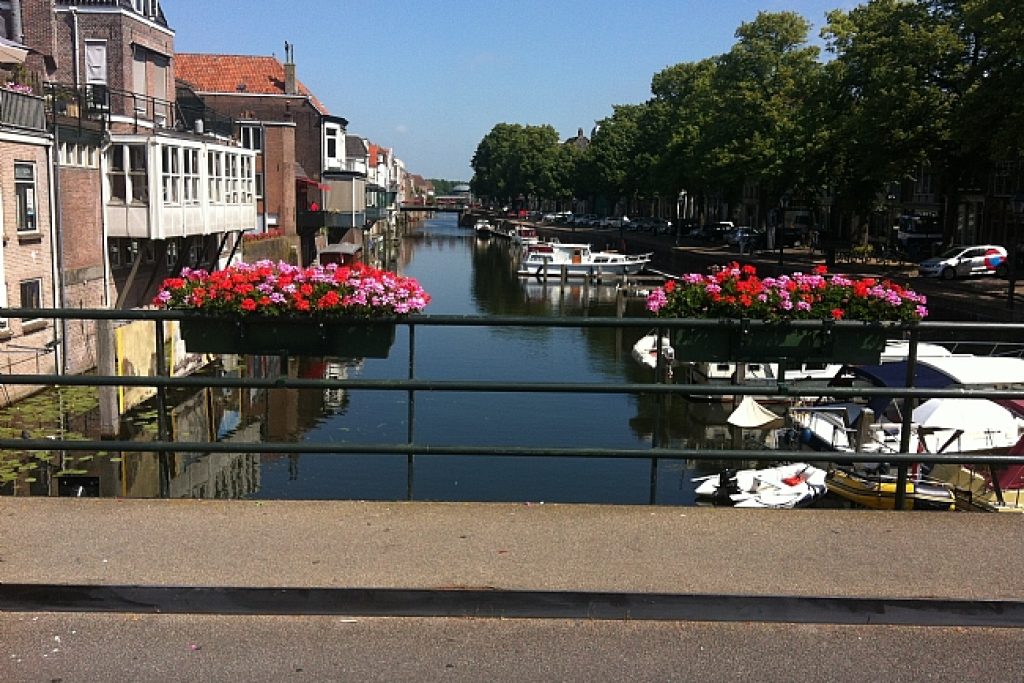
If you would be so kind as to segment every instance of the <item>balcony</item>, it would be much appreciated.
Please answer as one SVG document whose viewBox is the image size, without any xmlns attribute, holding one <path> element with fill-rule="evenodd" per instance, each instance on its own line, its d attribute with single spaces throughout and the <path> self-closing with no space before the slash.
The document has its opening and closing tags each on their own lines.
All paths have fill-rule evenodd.
<svg viewBox="0 0 1024 683">
<path fill-rule="evenodd" d="M 41 131 L 46 131 L 45 101 L 42 97 L 13 91 L 5 89 L 0 89 L 0 124 L 25 129 Z"/>
<path fill-rule="evenodd" d="M 328 211 L 317 211 L 299 210 L 297 214 L 296 226 L 298 234 L 307 234 L 315 232 L 323 228 L 332 229 L 357 227 L 362 228 L 365 222 L 367 214 L 362 211 L 350 212 Z"/>
<path fill-rule="evenodd" d="M 381 220 L 387 220 L 389 213 L 388 207 L 367 206 L 365 210 L 365 219 L 368 224 Z"/>
</svg>

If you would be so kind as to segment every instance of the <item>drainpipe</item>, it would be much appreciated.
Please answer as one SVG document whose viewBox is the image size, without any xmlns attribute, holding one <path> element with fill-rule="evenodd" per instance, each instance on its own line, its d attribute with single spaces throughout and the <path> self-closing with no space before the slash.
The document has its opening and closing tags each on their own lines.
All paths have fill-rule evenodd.
<svg viewBox="0 0 1024 683">
<path fill-rule="evenodd" d="M 77 93 L 81 83 L 80 66 L 80 56 L 79 21 L 77 7 L 72 5 L 69 9 L 72 17 L 73 29 L 74 79 L 74 86 Z"/>
<path fill-rule="evenodd" d="M 59 192 L 59 158 L 55 151 L 59 145 L 59 133 L 56 123 L 54 125 L 53 142 L 46 150 L 47 160 L 50 171 L 49 193 L 50 213 L 50 237 L 55 256 L 51 260 L 53 291 L 53 306 L 58 309 L 64 306 L 63 242 L 60 232 L 60 210 L 58 202 Z M 58 325 L 54 325 L 54 350 L 55 374 L 62 375 L 66 373 L 66 356 L 64 347 L 67 337 L 67 320 L 62 318 Z"/>
<path fill-rule="evenodd" d="M 267 140 L 266 133 L 267 129 L 265 121 L 261 123 L 261 148 L 259 152 L 261 160 L 263 178 L 262 185 L 262 203 L 263 207 L 262 216 L 262 225 L 264 234 L 269 230 L 268 219 L 268 210 L 267 159 L 266 152 Z M 255 157 L 254 159 L 254 174 L 255 172 Z M 239 235 L 239 242 L 243 238 Z"/>
<path fill-rule="evenodd" d="M 22 17 L 21 0 L 11 0 L 12 26 L 12 31 L 14 39 L 19 43 L 24 44 L 24 37 L 22 21 Z"/>
</svg>

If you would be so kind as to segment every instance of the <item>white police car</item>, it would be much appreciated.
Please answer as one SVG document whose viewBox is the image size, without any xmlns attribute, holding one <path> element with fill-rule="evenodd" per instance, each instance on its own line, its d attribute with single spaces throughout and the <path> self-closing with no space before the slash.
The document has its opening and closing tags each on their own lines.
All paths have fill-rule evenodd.
<svg viewBox="0 0 1024 683">
<path fill-rule="evenodd" d="M 946 280 L 975 275 L 1002 275 L 1007 267 L 1007 250 L 999 245 L 975 245 L 969 246 L 952 247 L 938 256 L 926 260 L 920 263 L 918 269 L 919 275 L 926 277 L 939 277 Z"/>
</svg>

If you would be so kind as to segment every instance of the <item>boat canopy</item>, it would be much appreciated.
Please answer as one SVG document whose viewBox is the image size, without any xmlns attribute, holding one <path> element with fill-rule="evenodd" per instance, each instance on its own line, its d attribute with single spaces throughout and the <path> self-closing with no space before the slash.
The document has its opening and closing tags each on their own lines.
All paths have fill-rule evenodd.
<svg viewBox="0 0 1024 683">
<path fill-rule="evenodd" d="M 964 355 L 958 356 L 919 358 L 915 367 L 914 386 L 920 388 L 973 387 L 978 388 L 1000 388 L 1012 385 L 1024 385 L 1024 359 L 1009 357 Z M 873 365 L 847 365 L 837 374 L 837 378 L 848 377 L 860 378 L 880 387 L 906 387 L 907 360 Z M 891 398 L 875 397 L 867 405 L 879 415 L 888 406 Z"/>
<path fill-rule="evenodd" d="M 841 378 L 850 376 L 864 380 L 877 387 L 906 387 L 907 361 L 898 361 L 876 365 L 846 365 L 837 374 L 833 384 Z M 918 359 L 915 369 L 914 386 L 918 388 L 944 388 L 956 383 L 956 378 Z M 881 415 L 892 401 L 892 397 L 877 396 L 868 401 L 868 406 L 877 415 Z"/>
</svg>

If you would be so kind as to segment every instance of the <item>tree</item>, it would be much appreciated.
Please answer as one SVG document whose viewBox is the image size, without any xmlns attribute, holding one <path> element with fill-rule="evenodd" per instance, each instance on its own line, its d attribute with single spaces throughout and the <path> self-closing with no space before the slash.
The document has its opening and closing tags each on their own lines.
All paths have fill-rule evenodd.
<svg viewBox="0 0 1024 683">
<path fill-rule="evenodd" d="M 707 123 L 696 152 L 706 158 L 705 176 L 735 197 L 745 180 L 756 180 L 762 194 L 762 203 L 773 203 L 786 192 L 800 189 L 807 184 L 804 162 L 810 143 L 811 131 L 804 116 L 805 102 L 812 90 L 820 69 L 818 48 L 806 45 L 810 24 L 794 12 L 762 13 L 752 22 L 742 24 L 736 32 L 738 41 L 728 53 L 722 55 L 714 72 L 712 86 L 715 97 L 711 103 L 714 114 Z"/>
<path fill-rule="evenodd" d="M 873 206 L 880 191 L 891 181 L 912 177 L 927 162 L 940 171 L 946 190 L 955 189 L 963 169 L 955 160 L 963 157 L 955 148 L 951 125 L 962 84 L 962 42 L 944 15 L 922 1 L 873 0 L 848 12 L 831 11 L 823 34 L 837 59 L 830 65 L 833 115 L 830 145 L 835 161 L 832 177 L 840 206 L 848 213 L 866 214 Z"/>
<path fill-rule="evenodd" d="M 508 203 L 520 196 L 553 197 L 565 183 L 560 175 L 564 167 L 558 134 L 551 125 L 535 126 L 502 123 L 496 125 L 479 143 L 471 163 L 474 173 L 471 186 L 476 196 L 486 196 Z"/>
</svg>

